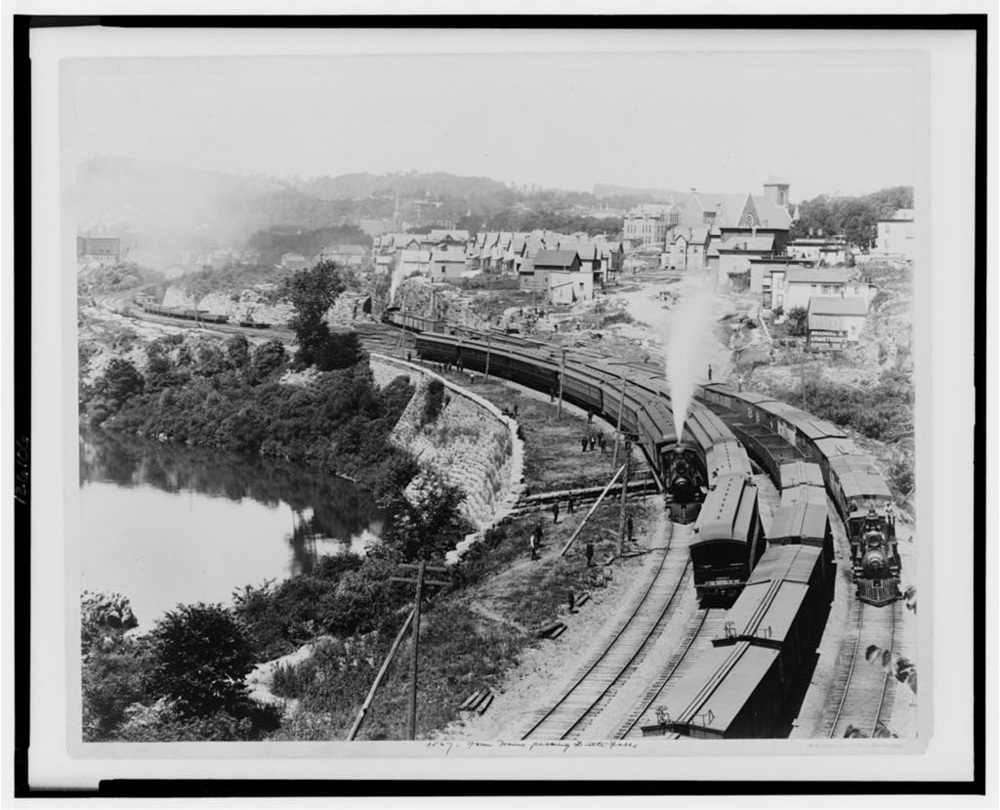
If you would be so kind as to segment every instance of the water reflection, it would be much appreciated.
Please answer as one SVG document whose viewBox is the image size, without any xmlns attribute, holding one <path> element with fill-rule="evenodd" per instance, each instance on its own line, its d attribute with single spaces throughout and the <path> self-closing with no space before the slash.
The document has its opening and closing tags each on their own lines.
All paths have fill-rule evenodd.
<svg viewBox="0 0 1000 810">
<path fill-rule="evenodd" d="M 312 571 L 319 556 L 349 549 L 361 552 L 381 535 L 388 517 L 369 493 L 347 480 L 292 464 L 159 443 L 93 431 L 80 438 L 80 470 L 83 585 L 90 589 L 119 590 L 135 599 L 137 591 L 148 593 L 147 616 L 188 600 L 226 601 L 235 587 Z"/>
</svg>

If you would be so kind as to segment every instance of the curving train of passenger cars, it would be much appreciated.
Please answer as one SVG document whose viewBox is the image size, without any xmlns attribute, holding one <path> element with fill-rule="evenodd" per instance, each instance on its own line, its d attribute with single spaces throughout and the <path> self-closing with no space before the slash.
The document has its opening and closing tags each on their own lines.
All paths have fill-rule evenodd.
<svg viewBox="0 0 1000 810">
<path fill-rule="evenodd" d="M 896 538 L 891 492 L 870 456 L 862 453 L 840 428 L 784 403 L 757 393 L 735 391 L 725 385 L 709 384 L 700 387 L 699 396 L 718 410 L 729 414 L 727 422 L 759 463 L 774 475 L 780 465 L 791 460 L 794 455 L 817 464 L 824 484 L 847 530 L 851 548 L 852 569 L 859 600 L 878 606 L 889 604 L 900 597 L 899 583 L 901 564 Z"/>
<path fill-rule="evenodd" d="M 565 357 L 559 349 L 509 344 L 486 345 L 482 337 L 466 331 L 460 335 L 421 332 L 416 339 L 416 354 L 425 361 L 441 363 L 505 378 L 562 399 L 622 427 L 622 432 L 632 436 L 646 454 L 674 522 L 694 523 L 698 539 L 690 546 L 695 586 L 700 599 L 714 601 L 731 600 L 740 590 L 765 546 L 752 468 L 745 451 L 722 420 L 700 403 L 693 403 L 682 437 L 676 437 L 672 410 L 665 393 L 662 378 L 643 368 L 612 363 L 607 358 L 588 358 L 586 365 Z"/>
</svg>

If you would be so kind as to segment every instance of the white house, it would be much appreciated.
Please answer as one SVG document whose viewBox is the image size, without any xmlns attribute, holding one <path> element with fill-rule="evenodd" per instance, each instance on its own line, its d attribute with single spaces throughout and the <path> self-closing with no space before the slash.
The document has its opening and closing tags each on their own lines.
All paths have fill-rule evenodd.
<svg viewBox="0 0 1000 810">
<path fill-rule="evenodd" d="M 897 256 L 912 260 L 914 255 L 914 209 L 898 209 L 891 219 L 878 220 L 876 244 L 873 253 L 885 256 Z"/>
</svg>

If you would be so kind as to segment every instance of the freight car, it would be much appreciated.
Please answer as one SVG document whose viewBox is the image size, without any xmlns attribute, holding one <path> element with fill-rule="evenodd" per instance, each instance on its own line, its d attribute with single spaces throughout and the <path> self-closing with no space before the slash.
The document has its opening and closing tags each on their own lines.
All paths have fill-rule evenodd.
<svg viewBox="0 0 1000 810">
<path fill-rule="evenodd" d="M 661 710 L 668 728 L 656 727 L 654 734 L 667 730 L 687 737 L 717 739 L 772 737 L 790 699 L 810 675 L 815 662 L 815 652 L 829 614 L 835 571 L 824 545 L 802 544 L 788 536 L 788 544 L 770 547 L 758 562 L 736 602 L 727 613 L 722 635 L 713 639 L 713 648 L 665 694 Z"/>
<path fill-rule="evenodd" d="M 207 323 L 227 323 L 229 319 L 228 315 L 212 314 L 208 310 L 189 309 L 181 309 L 173 307 L 169 307 L 154 303 L 146 297 L 140 298 L 136 297 L 136 302 L 143 310 L 149 313 L 162 316 Z"/>
<path fill-rule="evenodd" d="M 382 317 L 382 321 L 410 331 L 420 332 L 443 333 L 446 328 L 446 322 L 441 319 L 426 317 L 403 312 L 399 307 L 392 306 L 386 309 Z"/>
</svg>

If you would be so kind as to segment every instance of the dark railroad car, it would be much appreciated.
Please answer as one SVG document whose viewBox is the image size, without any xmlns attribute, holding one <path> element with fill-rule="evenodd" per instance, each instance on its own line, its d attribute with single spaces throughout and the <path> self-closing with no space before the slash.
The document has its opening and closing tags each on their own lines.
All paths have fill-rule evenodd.
<svg viewBox="0 0 1000 810">
<path fill-rule="evenodd" d="M 779 472 L 780 489 L 784 490 L 801 485 L 824 487 L 825 483 L 820 466 L 816 463 L 800 461 L 780 465 Z"/>
<path fill-rule="evenodd" d="M 783 704 L 778 650 L 744 642 L 711 649 L 670 688 L 661 701 L 669 730 L 691 738 L 718 739 L 760 738 L 770 736 Z"/>
<path fill-rule="evenodd" d="M 720 480 L 704 499 L 695 527 L 696 539 L 690 547 L 696 591 L 700 600 L 708 602 L 724 602 L 738 595 L 764 550 L 765 540 L 759 513 L 757 488 L 753 481 L 741 476 L 729 476 Z"/>
<path fill-rule="evenodd" d="M 566 363 L 563 385 L 563 396 L 564 400 L 593 413 L 596 417 L 604 414 L 603 399 L 603 379 L 582 365 Z"/>
<path fill-rule="evenodd" d="M 825 565 L 823 549 L 810 546 L 789 545 L 770 549 L 764 554 L 739 597 L 727 614 L 723 634 L 713 639 L 713 646 L 724 646 L 743 641 L 780 650 L 781 692 L 786 698 L 795 686 L 800 668 L 807 658 L 814 655 L 828 616 L 832 593 L 833 571 Z"/>
</svg>

